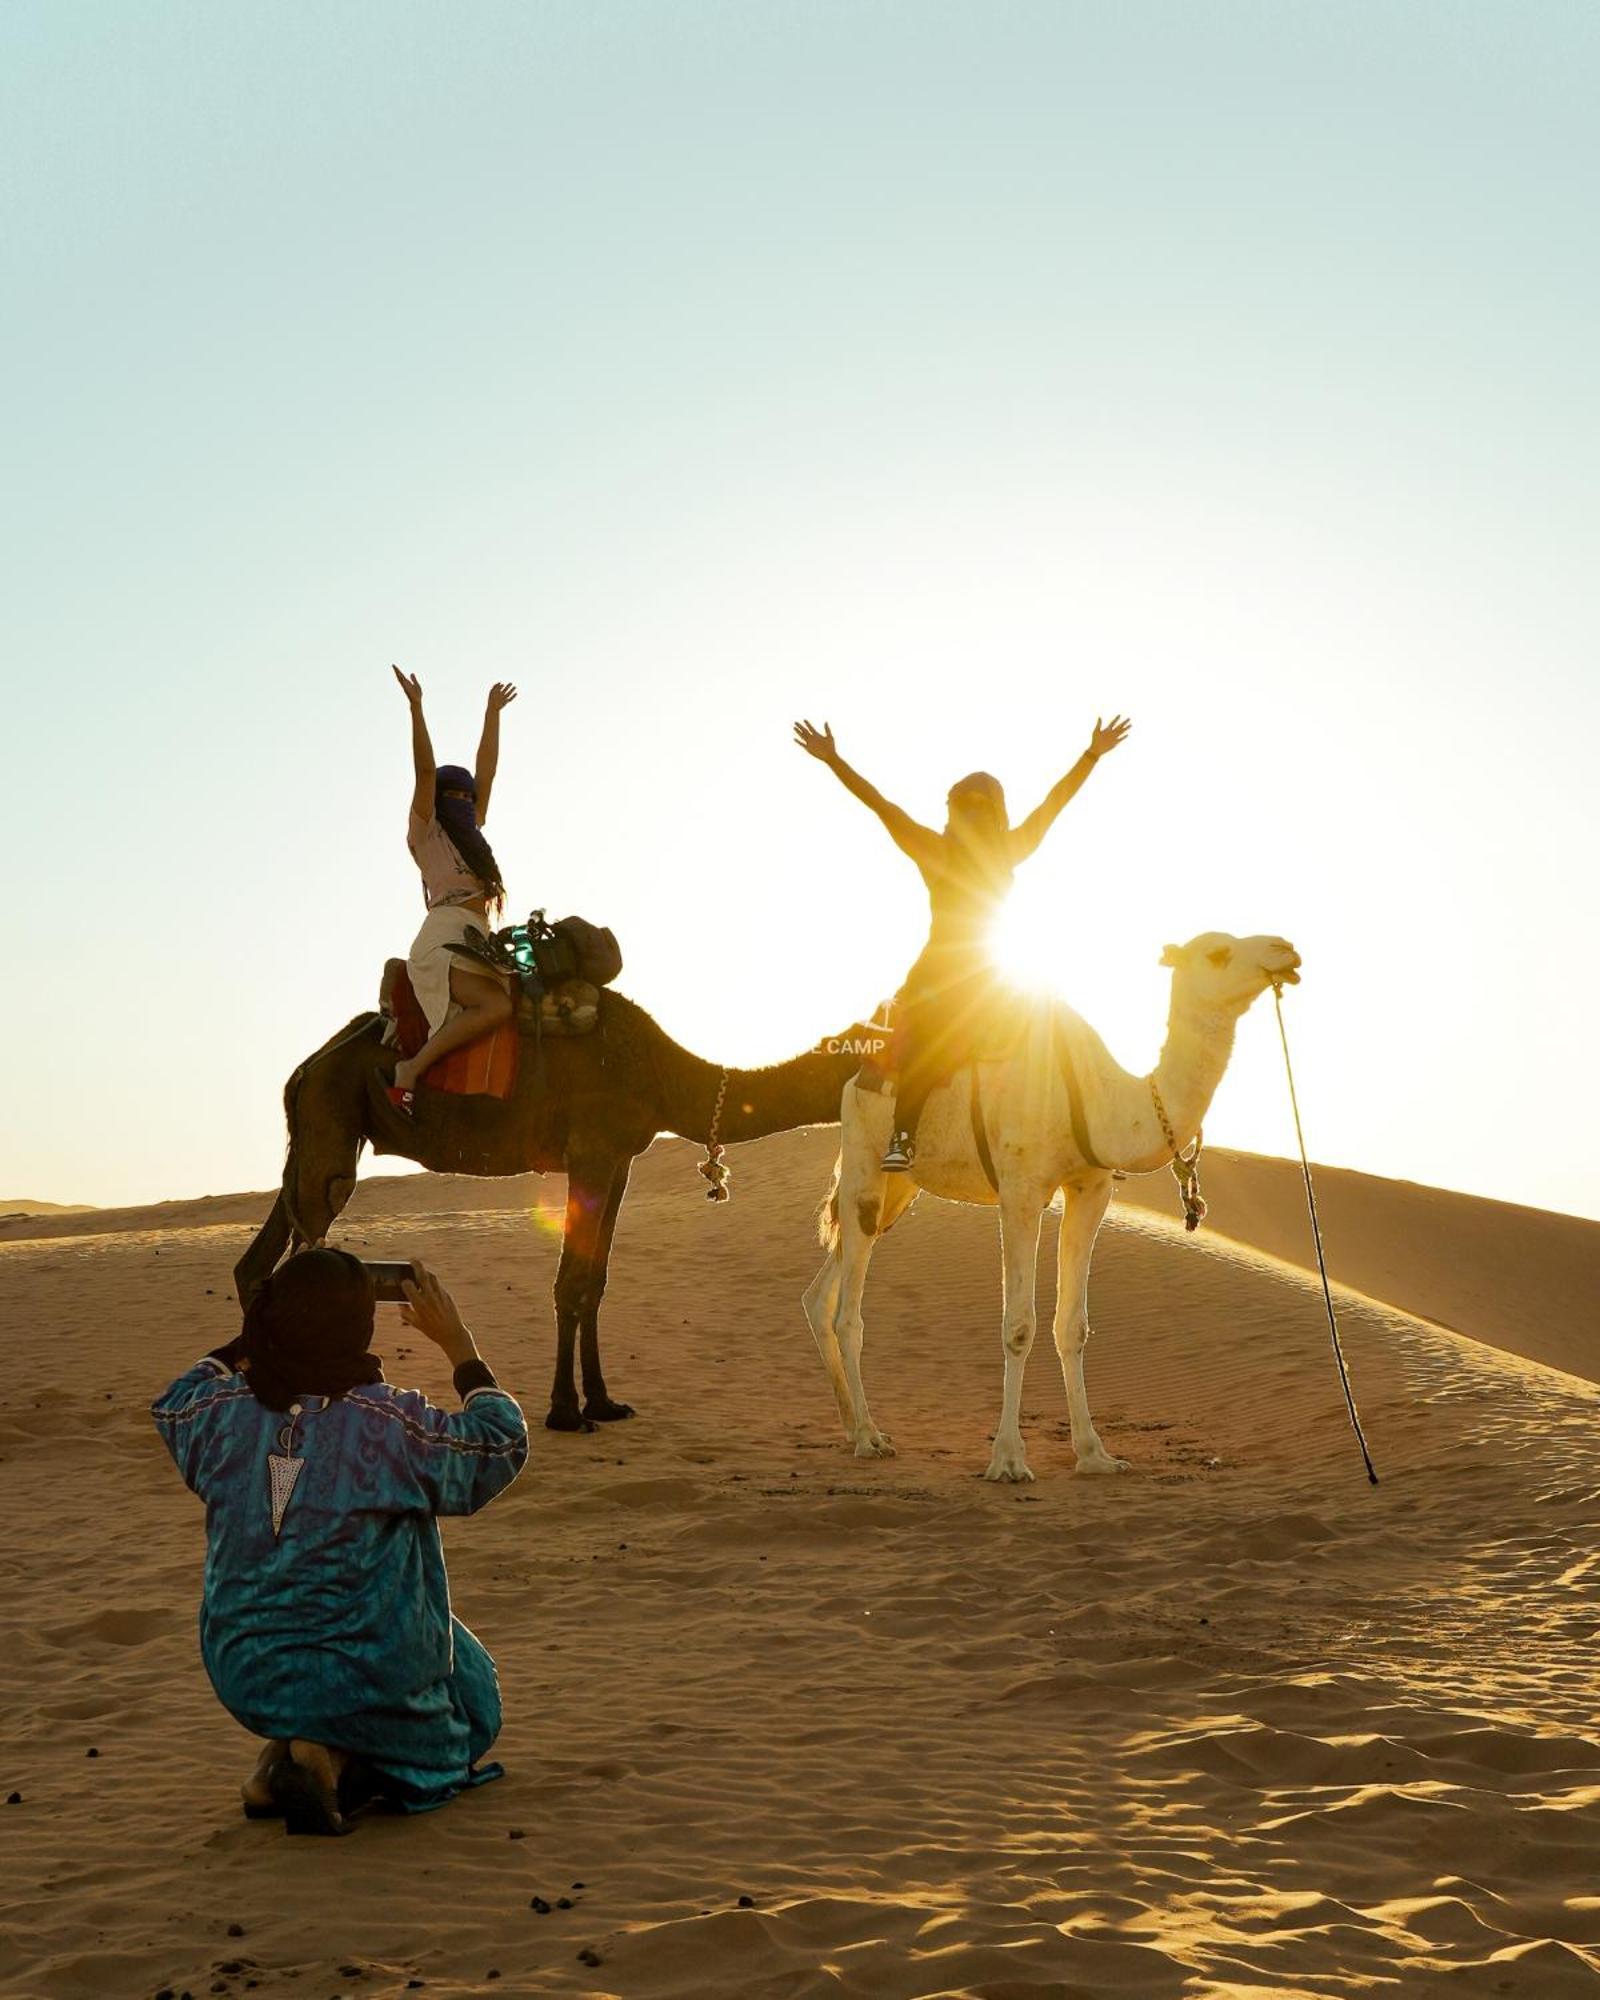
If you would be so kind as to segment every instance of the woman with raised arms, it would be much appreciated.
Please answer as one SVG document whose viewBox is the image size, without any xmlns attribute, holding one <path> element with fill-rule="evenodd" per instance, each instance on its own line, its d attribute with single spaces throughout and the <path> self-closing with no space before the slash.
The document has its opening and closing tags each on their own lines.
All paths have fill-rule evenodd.
<svg viewBox="0 0 1600 2000">
<path fill-rule="evenodd" d="M 929 894 L 932 916 L 929 938 L 895 1000 L 896 1076 L 894 1133 L 881 1165 L 886 1172 L 907 1172 L 912 1166 L 917 1119 L 930 1092 L 970 1058 L 972 1046 L 993 983 L 992 932 L 1019 863 L 1033 854 L 1065 805 L 1076 795 L 1100 759 L 1123 742 L 1132 724 L 1118 715 L 1106 724 L 1097 719 L 1088 749 L 1019 827 L 1010 825 L 1001 783 L 986 772 L 975 772 L 957 782 L 947 796 L 947 823 L 941 832 L 922 826 L 845 762 L 826 723 L 820 730 L 806 720 L 794 725 L 797 744 L 831 769 L 845 787 L 878 816 L 896 845 L 916 863 Z"/>
<path fill-rule="evenodd" d="M 485 1035 L 511 1017 L 514 1003 L 507 984 L 489 971 L 469 967 L 449 948 L 473 935 L 486 936 L 502 910 L 505 890 L 497 861 L 483 832 L 498 760 L 500 714 L 518 694 L 513 683 L 494 684 L 489 693 L 475 771 L 452 765 L 437 766 L 424 714 L 420 681 L 396 667 L 392 668 L 410 706 L 414 780 L 406 843 L 420 871 L 427 913 L 409 951 L 407 969 L 413 993 L 428 1021 L 429 1039 L 413 1058 L 396 1063 L 395 1091 L 406 1094 L 437 1060 Z"/>
</svg>

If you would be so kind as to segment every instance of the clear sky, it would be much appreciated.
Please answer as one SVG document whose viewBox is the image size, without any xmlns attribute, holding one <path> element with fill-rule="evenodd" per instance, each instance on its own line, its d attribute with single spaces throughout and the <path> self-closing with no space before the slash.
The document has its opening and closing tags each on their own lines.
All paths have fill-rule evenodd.
<svg viewBox="0 0 1600 2000">
<path fill-rule="evenodd" d="M 491 830 L 516 904 L 580 910 L 620 932 L 627 990 L 697 1051 L 737 1063 L 792 1054 L 894 988 L 926 924 L 919 880 L 866 813 L 788 741 L 792 717 L 831 718 L 845 753 L 913 813 L 934 818 L 954 776 L 987 766 L 1026 811 L 1114 708 L 1136 721 L 1025 873 L 1016 899 L 1062 988 L 1132 1069 L 1149 1067 L 1166 1015 L 1161 945 L 1208 928 L 1288 934 L 1307 962 L 1288 1007 L 1312 1152 L 1327 1161 L 1600 1216 L 1595 1064 L 1596 529 L 1600 19 L 1587 0 L 1169 0 L 745 0 L 153 5 L 14 0 L 0 15 L 4 565 L 6 957 L 0 1195 L 112 1203 L 273 1184 L 282 1160 L 281 1079 L 360 1007 L 421 913 L 405 847 L 406 713 L 388 662 L 420 674 L 441 756 L 470 762 L 486 685 L 516 679 Z M 1249 1017 L 1207 1128 L 1211 1141 L 1283 1153 L 1293 1141 L 1268 1002 Z"/>
</svg>

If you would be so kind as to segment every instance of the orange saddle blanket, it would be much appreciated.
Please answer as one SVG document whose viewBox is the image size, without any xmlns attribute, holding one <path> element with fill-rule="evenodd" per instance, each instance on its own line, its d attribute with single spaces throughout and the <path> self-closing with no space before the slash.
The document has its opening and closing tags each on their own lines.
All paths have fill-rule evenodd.
<svg viewBox="0 0 1600 2000">
<path fill-rule="evenodd" d="M 518 1075 L 520 1036 L 515 1016 L 488 1034 L 440 1059 L 419 1079 L 423 1087 L 450 1093 L 510 1098 Z M 412 1056 L 428 1041 L 428 1022 L 415 998 L 403 961 L 396 961 L 389 970 L 385 990 L 386 1009 L 396 1021 L 398 1050 L 404 1059 Z"/>
</svg>

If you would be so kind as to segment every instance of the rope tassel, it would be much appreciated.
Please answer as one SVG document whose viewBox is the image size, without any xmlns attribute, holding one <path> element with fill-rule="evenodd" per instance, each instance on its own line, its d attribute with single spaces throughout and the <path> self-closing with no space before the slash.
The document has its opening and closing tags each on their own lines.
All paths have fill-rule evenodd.
<svg viewBox="0 0 1600 2000">
<path fill-rule="evenodd" d="M 1176 1179 L 1184 1208 L 1186 1231 L 1193 1232 L 1207 1216 L 1209 1207 L 1201 1195 L 1198 1172 L 1199 1145 L 1197 1140 L 1189 1157 L 1178 1155 L 1170 1165 Z"/>
<path fill-rule="evenodd" d="M 731 1171 L 722 1158 L 724 1148 L 717 1144 L 708 1144 L 706 1159 L 698 1163 L 698 1171 L 710 1183 L 706 1198 L 715 1202 L 725 1201 L 731 1198 L 727 1184 Z"/>
</svg>

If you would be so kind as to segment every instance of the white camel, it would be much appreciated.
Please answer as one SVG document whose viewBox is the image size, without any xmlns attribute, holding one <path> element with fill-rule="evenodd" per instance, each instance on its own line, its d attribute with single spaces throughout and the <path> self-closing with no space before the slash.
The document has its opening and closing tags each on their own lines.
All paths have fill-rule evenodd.
<svg viewBox="0 0 1600 2000">
<path fill-rule="evenodd" d="M 1195 1138 L 1229 1061 L 1237 1021 L 1269 986 L 1298 983 L 1299 954 L 1283 938 L 1205 933 L 1183 946 L 1167 946 L 1160 962 L 1173 970 L 1167 1038 L 1153 1074 L 1137 1078 L 1118 1067 L 1094 1030 L 1062 1004 L 1043 1000 L 1030 1009 L 1021 1039 L 1002 1058 L 977 1061 L 977 1094 L 969 1068 L 930 1095 L 920 1119 L 911 1174 L 883 1175 L 879 1166 L 891 1128 L 892 1098 L 851 1081 L 842 1093 L 840 1154 L 821 1229 L 830 1254 L 803 1296 L 806 1315 L 831 1380 L 847 1436 L 859 1457 L 892 1455 L 893 1445 L 872 1420 L 862 1379 L 863 1295 L 872 1248 L 924 1189 L 949 1200 L 1000 1207 L 1004 1279 L 1002 1410 L 985 1478 L 1004 1481 L 1032 1480 L 1019 1423 L 1024 1369 L 1036 1332 L 1036 1263 L 1041 1216 L 1058 1189 L 1063 1196 L 1054 1338 L 1063 1369 L 1078 1472 L 1110 1473 L 1128 1466 L 1107 1452 L 1090 1419 L 1082 1356 L 1088 1338 L 1087 1283 L 1095 1238 L 1112 1195 L 1113 1174 L 1158 1171 Z M 993 1186 L 978 1143 L 974 1116 L 981 1117 L 993 1168 Z"/>
</svg>

